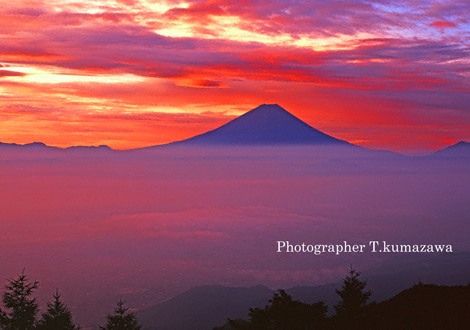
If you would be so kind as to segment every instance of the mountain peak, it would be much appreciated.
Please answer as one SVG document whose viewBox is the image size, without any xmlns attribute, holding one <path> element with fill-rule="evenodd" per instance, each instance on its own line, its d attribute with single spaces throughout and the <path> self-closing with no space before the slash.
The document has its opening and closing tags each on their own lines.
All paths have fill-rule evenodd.
<svg viewBox="0 0 470 330">
<path fill-rule="evenodd" d="M 267 111 L 283 111 L 287 112 L 287 111 L 277 104 L 273 103 L 275 104 L 264 104 L 260 105 L 256 108 L 252 110 L 252 111 L 257 109 Z"/>
<path fill-rule="evenodd" d="M 320 131 L 312 127 L 293 115 L 277 104 L 262 104 L 237 118 L 216 129 L 183 141 L 176 142 L 179 144 L 222 145 L 302 145 L 349 144 L 345 141 L 339 140 Z"/>
<path fill-rule="evenodd" d="M 470 146 L 470 142 L 468 142 L 461 140 L 463 141 L 460 141 L 457 143 L 452 146 L 454 147 L 468 147 Z"/>
</svg>

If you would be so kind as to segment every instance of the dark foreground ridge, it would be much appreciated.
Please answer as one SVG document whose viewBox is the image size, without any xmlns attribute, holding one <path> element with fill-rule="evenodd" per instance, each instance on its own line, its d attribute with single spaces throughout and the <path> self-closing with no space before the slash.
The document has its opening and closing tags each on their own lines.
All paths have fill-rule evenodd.
<svg viewBox="0 0 470 330">
<path fill-rule="evenodd" d="M 470 321 L 470 315 L 468 312 L 467 302 L 470 297 L 470 286 L 443 286 L 420 283 L 409 289 L 403 291 L 392 298 L 383 302 L 372 304 L 366 309 L 363 316 L 355 324 L 356 329 L 441 329 L 463 329 L 467 327 Z"/>
<path fill-rule="evenodd" d="M 470 294 L 470 286 L 443 286 L 419 283 L 387 300 L 382 302 L 369 304 L 360 308 L 351 308 L 351 314 L 339 313 L 338 308 L 336 314 L 328 318 L 325 313 L 321 314 L 322 302 L 309 305 L 296 300 L 281 290 L 277 292 L 264 308 L 253 308 L 249 310 L 250 321 L 241 319 L 233 320 L 229 319 L 225 325 L 213 328 L 213 330 L 266 330 L 271 329 L 282 330 L 286 329 L 293 330 L 374 330 L 379 329 L 386 330 L 409 329 L 419 330 L 466 329 L 470 321 L 467 304 Z M 318 311 L 315 316 L 315 306 Z M 348 303 L 353 304 L 353 300 Z"/>
<path fill-rule="evenodd" d="M 279 145 L 349 145 L 348 142 L 330 136 L 310 126 L 281 107 L 276 104 L 263 104 L 239 117 L 214 130 L 196 136 L 185 140 L 172 143 L 169 145 Z"/>
</svg>

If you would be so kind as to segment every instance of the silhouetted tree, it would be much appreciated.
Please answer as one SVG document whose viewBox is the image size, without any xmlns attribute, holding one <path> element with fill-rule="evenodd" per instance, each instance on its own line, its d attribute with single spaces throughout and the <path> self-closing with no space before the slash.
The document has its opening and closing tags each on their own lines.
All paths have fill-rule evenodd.
<svg viewBox="0 0 470 330">
<path fill-rule="evenodd" d="M 48 302 L 47 307 L 47 311 L 42 315 L 42 319 L 38 323 L 37 329 L 44 330 L 76 330 L 81 329 L 75 325 L 72 320 L 72 315 L 70 311 L 66 305 L 64 305 L 60 298 L 61 296 L 57 290 L 53 296 L 54 299 L 53 302 Z"/>
<path fill-rule="evenodd" d="M 344 280 L 341 289 L 335 291 L 341 298 L 340 302 L 334 306 L 336 311 L 336 315 L 338 319 L 346 322 L 354 320 L 359 318 L 371 295 L 371 292 L 365 290 L 366 282 L 359 279 L 360 273 L 358 272 L 351 266 L 348 274 Z"/>
<path fill-rule="evenodd" d="M 103 327 L 100 326 L 100 329 L 105 330 L 141 330 L 142 327 L 140 325 L 135 314 L 128 309 L 129 308 L 124 307 L 124 300 L 119 300 L 113 314 L 107 314 L 107 324 Z"/>
<path fill-rule="evenodd" d="M 308 304 L 295 300 L 283 290 L 278 290 L 273 296 L 269 303 L 264 309 L 258 308 L 251 308 L 249 314 L 250 322 L 249 329 L 274 329 L 278 330 L 315 329 L 319 328 L 326 318 L 327 307 L 322 301 L 314 304 Z"/>
<path fill-rule="evenodd" d="M 36 299 L 31 296 L 38 287 L 38 281 L 31 282 L 29 281 L 23 271 L 15 280 L 11 279 L 5 287 L 2 299 L 4 307 L 8 310 L 6 311 L 0 309 L 0 328 L 7 330 L 29 330 L 34 328 L 36 321 L 36 317 L 38 310 L 38 305 Z"/>
</svg>

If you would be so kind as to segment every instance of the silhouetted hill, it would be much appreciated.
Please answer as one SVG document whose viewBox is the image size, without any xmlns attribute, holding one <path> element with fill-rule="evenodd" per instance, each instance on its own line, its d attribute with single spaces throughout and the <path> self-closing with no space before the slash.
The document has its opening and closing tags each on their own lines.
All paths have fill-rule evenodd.
<svg viewBox="0 0 470 330">
<path fill-rule="evenodd" d="M 39 150 L 44 149 L 42 150 L 51 149 L 57 149 L 59 148 L 53 147 L 47 146 L 47 145 L 41 142 L 35 142 L 27 144 L 6 143 L 0 142 L 0 150 L 3 149 L 32 149 Z"/>
<path fill-rule="evenodd" d="M 112 149 L 108 146 L 104 145 L 101 145 L 97 146 L 72 146 L 65 149 L 65 150 L 72 151 L 78 151 L 95 150 L 110 151 L 114 149 Z"/>
<path fill-rule="evenodd" d="M 263 104 L 239 117 L 216 129 L 183 141 L 176 142 L 171 144 L 186 145 L 294 145 L 304 145 L 308 144 L 319 145 L 348 145 L 348 142 L 334 138 L 312 127 L 288 112 L 277 104 Z"/>
<path fill-rule="evenodd" d="M 369 306 L 366 311 L 363 320 L 359 322 L 353 327 L 349 326 L 350 329 L 404 329 L 419 329 L 427 330 L 434 329 L 468 329 L 470 322 L 470 315 L 468 305 L 470 298 L 470 286 L 444 286 L 417 284 L 411 288 L 403 291 L 392 298 L 383 302 Z"/>
<path fill-rule="evenodd" d="M 52 146 L 49 146 L 44 143 L 40 142 L 35 142 L 26 144 L 6 143 L 0 142 L 0 150 L 4 149 L 7 150 L 18 150 L 51 151 L 86 151 L 93 150 L 110 151 L 114 150 L 108 146 L 104 145 L 96 146 L 73 146 L 65 148 L 61 148 Z"/>
<path fill-rule="evenodd" d="M 470 322 L 470 315 L 468 311 L 468 302 L 470 298 L 470 285 L 462 286 L 442 286 L 420 283 L 402 291 L 390 299 L 377 303 L 370 304 L 360 313 L 355 314 L 355 319 L 343 319 L 333 316 L 322 323 L 308 329 L 349 330 L 374 330 L 378 329 L 387 330 L 418 330 L 467 329 Z M 250 326 L 249 322 L 241 320 L 227 322 L 222 326 L 213 329 L 257 329 Z M 277 313 L 285 315 L 286 311 L 279 307 Z"/>
<path fill-rule="evenodd" d="M 145 329 L 172 330 L 176 329 L 181 330 L 210 329 L 219 324 L 224 324 L 228 318 L 246 318 L 249 307 L 264 305 L 274 292 L 265 286 L 256 286 L 247 288 L 215 286 L 201 286 L 189 290 L 168 301 L 141 311 L 137 315 Z"/>
<path fill-rule="evenodd" d="M 49 146 L 43 143 L 37 142 L 28 144 L 0 143 L 0 159 L 3 163 L 13 167 L 18 166 L 25 166 L 29 163 L 37 166 L 42 165 L 57 166 L 57 164 L 68 162 L 73 162 L 93 159 L 98 160 L 106 159 L 110 160 L 112 159 L 116 162 L 126 159 L 124 153 L 114 150 L 107 146 L 75 146 L 64 148 Z"/>
</svg>

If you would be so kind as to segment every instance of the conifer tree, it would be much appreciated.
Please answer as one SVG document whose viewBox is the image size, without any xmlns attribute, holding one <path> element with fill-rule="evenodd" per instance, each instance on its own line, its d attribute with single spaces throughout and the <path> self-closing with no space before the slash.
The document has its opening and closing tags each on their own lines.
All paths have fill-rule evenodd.
<svg viewBox="0 0 470 330">
<path fill-rule="evenodd" d="M 53 302 L 48 302 L 47 307 L 47 311 L 43 314 L 41 319 L 38 324 L 37 329 L 44 330 L 76 330 L 81 329 L 75 325 L 72 320 L 72 315 L 70 311 L 66 305 L 62 302 L 60 298 L 61 296 L 57 290 L 53 296 L 54 299 Z"/>
<path fill-rule="evenodd" d="M 312 304 L 308 304 L 295 300 L 282 289 L 274 293 L 273 297 L 269 300 L 269 304 L 263 308 L 251 308 L 249 311 L 249 324 L 243 328 L 262 330 L 294 330 L 317 329 L 321 327 L 326 319 L 327 307 L 323 302 L 319 302 Z"/>
<path fill-rule="evenodd" d="M 358 272 L 351 266 L 348 275 L 344 280 L 341 289 L 335 291 L 341 298 L 340 302 L 335 306 L 336 314 L 340 319 L 347 320 L 352 320 L 358 318 L 361 312 L 367 304 L 367 302 L 371 295 L 371 292 L 365 290 L 366 282 L 359 279 L 360 273 Z"/>
<path fill-rule="evenodd" d="M 142 329 L 139 323 L 135 314 L 128 309 L 129 308 L 124 307 L 124 302 L 122 299 L 117 302 L 117 305 L 114 311 L 114 314 L 107 314 L 107 322 L 105 326 L 99 328 L 102 330 L 140 330 Z"/>
<path fill-rule="evenodd" d="M 38 281 L 30 282 L 23 271 L 15 280 L 11 279 L 6 286 L 2 298 L 3 305 L 7 310 L 0 310 L 0 328 L 7 330 L 29 330 L 35 328 L 36 317 L 38 310 L 38 304 L 35 298 L 32 297 L 33 293 L 38 287 Z"/>
</svg>

